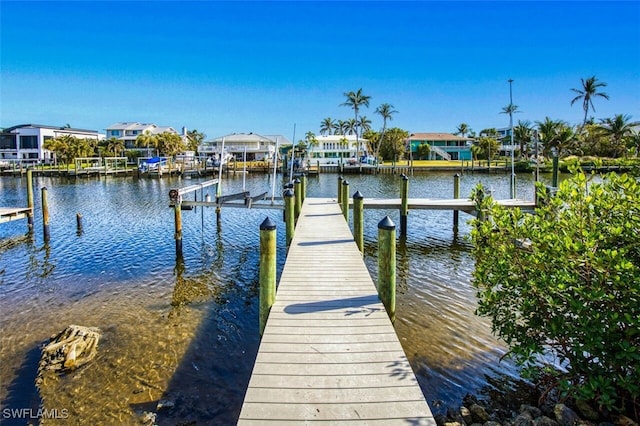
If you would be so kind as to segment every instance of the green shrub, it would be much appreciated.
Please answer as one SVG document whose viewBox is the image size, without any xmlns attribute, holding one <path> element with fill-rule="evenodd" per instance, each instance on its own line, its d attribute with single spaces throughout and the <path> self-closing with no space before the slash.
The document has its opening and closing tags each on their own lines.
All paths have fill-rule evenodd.
<svg viewBox="0 0 640 426">
<path fill-rule="evenodd" d="M 640 409 L 640 183 L 628 175 L 607 174 L 599 184 L 574 169 L 574 175 L 561 183 L 556 196 L 550 198 L 542 185 L 538 186 L 539 199 L 545 200 L 533 214 L 526 214 L 517 209 L 506 209 L 494 204 L 490 198 L 483 198 L 484 188 L 476 188 L 472 196 L 482 210 L 473 224 L 472 235 L 476 264 L 473 278 L 479 300 L 477 314 L 491 318 L 493 331 L 509 345 L 509 354 L 523 367 L 523 374 L 545 379 L 548 389 L 559 389 L 563 395 L 596 402 L 600 407 L 638 413 Z"/>
</svg>

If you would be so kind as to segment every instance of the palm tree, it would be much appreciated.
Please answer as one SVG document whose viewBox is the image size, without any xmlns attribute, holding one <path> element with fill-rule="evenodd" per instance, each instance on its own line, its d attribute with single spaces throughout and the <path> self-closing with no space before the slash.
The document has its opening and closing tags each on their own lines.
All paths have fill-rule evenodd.
<svg viewBox="0 0 640 426">
<path fill-rule="evenodd" d="M 464 138 L 471 130 L 468 125 L 469 124 L 463 123 L 461 123 L 457 128 L 455 133 L 456 135 L 460 135 Z"/>
<path fill-rule="evenodd" d="M 377 162 L 379 153 L 379 149 L 383 142 L 387 124 L 387 120 L 391 121 L 393 119 L 393 115 L 399 111 L 394 110 L 392 105 L 388 103 L 384 103 L 376 108 L 375 112 L 381 116 L 383 120 L 383 126 L 380 138 L 380 143 L 377 144 L 377 148 L 375 152 L 374 156 Z"/>
<path fill-rule="evenodd" d="M 593 76 L 585 80 L 581 78 L 582 89 L 578 89 L 572 88 L 571 90 L 577 94 L 571 101 L 571 106 L 577 101 L 582 100 L 584 115 L 583 122 L 581 128 L 587 123 L 587 115 L 590 107 L 595 113 L 595 109 L 593 105 L 593 97 L 602 97 L 608 100 L 609 96 L 603 92 L 598 92 L 598 89 L 607 85 L 605 82 L 599 82 L 595 76 Z"/>
<path fill-rule="evenodd" d="M 365 116 L 361 116 L 357 124 L 361 131 L 361 135 L 365 133 L 367 131 L 371 129 L 371 120 L 370 120 Z"/>
<path fill-rule="evenodd" d="M 335 128 L 335 130 L 334 134 L 345 135 L 347 132 L 347 125 L 346 121 L 338 119 L 335 124 L 334 130 Z"/>
<path fill-rule="evenodd" d="M 346 134 L 353 134 L 355 133 L 357 137 L 357 128 L 358 122 L 354 119 L 349 119 L 344 122 L 344 128 L 346 132 Z"/>
<path fill-rule="evenodd" d="M 358 131 L 358 115 L 360 107 L 364 106 L 368 107 L 371 96 L 365 95 L 362 92 L 362 87 L 355 92 L 352 91 L 344 93 L 344 96 L 348 99 L 343 103 L 339 106 L 347 106 L 351 107 L 354 111 L 355 120 L 356 124 L 355 132 L 356 136 L 356 157 L 359 157 L 358 152 L 359 148 Z"/>
<path fill-rule="evenodd" d="M 611 118 L 602 119 L 598 128 L 603 134 L 611 138 L 611 140 L 617 152 L 623 151 L 626 157 L 626 146 L 625 139 L 632 135 L 635 127 L 640 125 L 640 122 L 631 122 L 631 116 L 624 114 L 618 114 Z"/>
<path fill-rule="evenodd" d="M 158 139 L 157 135 L 153 135 L 148 129 L 143 134 L 139 134 L 136 139 L 136 145 L 140 147 L 146 147 L 146 156 L 149 156 L 149 148 L 152 147 L 157 150 L 158 144 Z"/>
<path fill-rule="evenodd" d="M 320 126 L 320 132 L 321 136 L 326 134 L 331 135 L 336 127 L 336 123 L 334 119 L 328 117 L 324 119 L 323 119 Z"/>
<path fill-rule="evenodd" d="M 194 129 L 187 132 L 187 148 L 192 151 L 197 151 L 198 147 L 202 144 L 206 136 L 204 133 L 197 131 L 197 129 Z"/>
<path fill-rule="evenodd" d="M 518 121 L 517 126 L 513 128 L 514 134 L 514 141 L 519 144 L 520 156 L 528 156 L 528 149 L 533 133 L 533 129 L 530 121 L 526 120 L 524 121 Z"/>
<path fill-rule="evenodd" d="M 112 153 L 115 156 L 117 156 L 119 152 L 123 152 L 125 148 L 124 141 L 120 139 L 113 137 L 112 137 L 108 140 L 107 140 L 105 148 L 108 153 Z"/>
<path fill-rule="evenodd" d="M 556 154 L 559 158 L 563 151 L 567 150 L 574 141 L 575 139 L 575 134 L 570 126 L 565 122 L 561 120 L 553 120 L 546 116 L 543 122 L 537 121 L 536 124 L 538 128 L 539 139 L 543 146 L 543 155 L 550 156 L 552 148 L 556 150 Z"/>
</svg>

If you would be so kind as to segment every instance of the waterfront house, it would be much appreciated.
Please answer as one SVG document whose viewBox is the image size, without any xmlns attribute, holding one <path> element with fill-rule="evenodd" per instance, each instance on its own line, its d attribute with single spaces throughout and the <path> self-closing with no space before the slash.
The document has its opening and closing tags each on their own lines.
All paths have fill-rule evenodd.
<svg viewBox="0 0 640 426">
<path fill-rule="evenodd" d="M 160 126 L 150 123 L 128 122 L 120 122 L 110 125 L 106 130 L 106 139 L 116 138 L 124 142 L 125 149 L 131 151 L 139 151 L 142 156 L 151 157 L 154 153 L 154 148 L 150 147 L 139 147 L 137 144 L 137 137 L 147 132 L 151 135 L 156 135 L 167 132 L 170 133 L 179 134 L 172 126 Z M 186 139 L 186 128 L 183 127 L 183 132 L 181 136 Z"/>
<path fill-rule="evenodd" d="M 250 132 L 251 133 L 234 133 L 219 137 L 212 140 L 203 142 L 198 148 L 198 152 L 200 156 L 215 157 L 221 153 L 223 138 L 224 140 L 224 151 L 234 156 L 236 160 L 242 161 L 245 153 L 247 161 L 271 161 L 274 157 L 276 150 L 276 146 L 291 145 L 291 142 L 285 137 L 281 135 L 271 135 L 265 136 Z"/>
<path fill-rule="evenodd" d="M 311 164 L 330 165 L 346 164 L 359 162 L 357 155 L 361 158 L 367 155 L 367 148 L 368 140 L 361 138 L 356 141 L 356 135 L 320 135 L 315 137 L 317 144 L 308 147 L 309 157 Z"/>
<path fill-rule="evenodd" d="M 48 162 L 53 161 L 53 153 L 43 148 L 46 141 L 57 137 L 66 135 L 74 137 L 78 139 L 92 139 L 96 141 L 102 140 L 106 137 L 95 130 L 80 129 L 64 126 L 65 127 L 33 124 L 22 124 L 3 129 L 0 135 L 0 159 L 4 161 L 12 161 L 35 164 L 41 162 Z"/>
<path fill-rule="evenodd" d="M 423 144 L 427 144 L 430 148 L 429 152 L 428 159 L 439 160 L 472 160 L 471 148 L 474 138 L 458 136 L 450 133 L 412 133 L 409 138 L 409 143 L 413 157 L 417 158 L 418 147 Z"/>
</svg>

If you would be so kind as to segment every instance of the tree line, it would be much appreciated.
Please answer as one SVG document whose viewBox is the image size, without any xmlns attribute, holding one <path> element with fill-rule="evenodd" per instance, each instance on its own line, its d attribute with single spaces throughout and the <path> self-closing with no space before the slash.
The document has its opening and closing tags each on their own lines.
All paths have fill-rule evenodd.
<svg viewBox="0 0 640 426">
<path fill-rule="evenodd" d="M 137 136 L 135 146 L 141 150 L 126 148 L 124 140 L 114 137 L 99 141 L 95 139 L 74 137 L 73 135 L 61 135 L 45 141 L 43 148 L 54 153 L 56 163 L 70 165 L 75 158 L 90 157 L 127 157 L 130 161 L 140 157 L 142 148 L 147 152 L 152 151 L 155 155 L 171 157 L 188 150 L 197 151 L 198 145 L 202 143 L 205 138 L 204 134 L 194 129 L 187 132 L 186 138 L 171 132 L 163 132 L 155 135 L 148 131 Z"/>
<path fill-rule="evenodd" d="M 610 118 L 597 119 L 588 116 L 590 110 L 595 112 L 594 99 L 609 99 L 609 95 L 600 90 L 608 85 L 594 76 L 581 80 L 580 88 L 571 88 L 574 96 L 570 101 L 571 105 L 581 103 L 584 113 L 583 119 L 580 124 L 573 126 L 566 121 L 547 117 L 540 121 L 519 120 L 513 128 L 513 140 L 517 157 L 523 160 L 531 158 L 537 154 L 546 158 L 556 155 L 562 158 L 570 155 L 618 158 L 632 155 L 637 157 L 640 151 L 640 122 L 632 120 L 632 116 L 625 114 L 618 114 Z M 374 111 L 382 120 L 382 127 L 380 131 L 373 130 L 371 120 L 361 113 L 362 109 L 370 106 L 371 96 L 365 95 L 361 88 L 356 91 L 344 92 L 345 102 L 339 105 L 351 107 L 355 117 L 343 120 L 327 117 L 321 121 L 319 131 L 320 135 L 356 135 L 356 140 L 361 137 L 367 139 L 367 151 L 375 157 L 390 160 L 404 157 L 408 152 L 408 131 L 398 128 L 387 129 L 387 125 L 398 112 L 391 103 L 382 103 Z M 461 123 L 453 133 L 472 140 L 472 154 L 474 159 L 489 159 L 496 157 L 502 145 L 510 143 L 510 135 L 502 139 L 496 128 L 485 128 L 477 134 L 465 123 Z M 500 113 L 511 115 L 522 112 L 517 105 L 511 103 L 501 109 Z M 427 158 L 430 150 L 428 144 L 422 144 L 414 154 L 418 158 Z M 316 143 L 314 132 L 308 132 L 300 146 L 312 146 Z"/>
</svg>

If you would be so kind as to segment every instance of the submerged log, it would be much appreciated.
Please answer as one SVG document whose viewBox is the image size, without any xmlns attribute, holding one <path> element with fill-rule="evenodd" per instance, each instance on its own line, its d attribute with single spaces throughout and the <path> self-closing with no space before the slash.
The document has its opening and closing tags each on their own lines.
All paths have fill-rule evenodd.
<svg viewBox="0 0 640 426">
<path fill-rule="evenodd" d="M 98 343 L 101 335 L 100 328 L 71 325 L 64 330 L 56 335 L 52 336 L 49 343 L 42 349 L 42 353 L 38 369 L 38 374 L 35 385 L 40 386 L 43 381 L 45 372 L 49 372 L 62 373 L 74 370 L 89 362 L 96 356 Z"/>
</svg>

